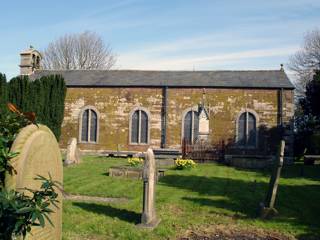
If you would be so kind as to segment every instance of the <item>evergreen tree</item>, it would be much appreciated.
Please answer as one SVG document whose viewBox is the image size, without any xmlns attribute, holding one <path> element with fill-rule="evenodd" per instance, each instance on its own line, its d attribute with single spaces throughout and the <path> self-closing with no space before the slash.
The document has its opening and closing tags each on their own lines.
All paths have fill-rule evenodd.
<svg viewBox="0 0 320 240">
<path fill-rule="evenodd" d="M 295 137 L 295 151 L 297 155 L 303 154 L 305 149 L 307 149 L 308 153 L 316 154 L 318 150 L 318 146 L 320 145 L 319 138 L 315 136 L 320 134 L 320 129 L 320 70 L 316 70 L 312 80 L 307 83 L 306 87 L 305 96 L 300 100 L 296 110 L 295 123 L 296 132 Z"/>
<path fill-rule="evenodd" d="M 34 104 L 38 106 L 36 112 L 38 115 L 39 122 L 40 122 L 48 126 L 59 140 L 61 133 L 61 125 L 63 120 L 64 114 L 64 103 L 66 92 L 66 86 L 64 80 L 61 76 L 57 75 L 49 75 L 37 80 L 32 83 L 33 87 L 32 88 L 36 95 L 34 98 L 35 103 Z"/>
<path fill-rule="evenodd" d="M 10 80 L 8 84 L 8 100 L 12 103 L 19 107 L 21 110 L 26 112 L 28 111 L 32 111 L 32 107 L 30 103 L 30 98 L 33 96 L 30 96 L 30 83 L 31 83 L 28 77 L 26 76 L 19 76 Z"/>
<path fill-rule="evenodd" d="M 5 75 L 0 73 L 0 114 L 2 115 L 4 112 L 6 108 L 6 104 L 8 97 L 8 93 L 7 86 L 6 77 Z"/>
<path fill-rule="evenodd" d="M 316 70 L 312 81 L 308 82 L 306 86 L 306 93 L 305 98 L 303 98 L 300 102 L 302 108 L 305 115 L 310 115 L 317 118 L 319 121 L 320 119 L 320 70 Z"/>
<path fill-rule="evenodd" d="M 35 112 L 36 116 L 37 122 L 48 126 L 53 132 L 58 140 L 59 140 L 61 133 L 61 126 L 64 114 L 64 103 L 66 92 L 66 86 L 63 78 L 59 75 L 48 75 L 32 81 L 26 76 L 19 76 L 12 79 L 7 85 L 7 93 L 8 98 L 1 97 L 0 103 L 3 102 L 11 102 L 24 112 Z M 0 93 L 2 93 L 2 81 L 3 83 L 2 76 L 0 83 Z"/>
</svg>

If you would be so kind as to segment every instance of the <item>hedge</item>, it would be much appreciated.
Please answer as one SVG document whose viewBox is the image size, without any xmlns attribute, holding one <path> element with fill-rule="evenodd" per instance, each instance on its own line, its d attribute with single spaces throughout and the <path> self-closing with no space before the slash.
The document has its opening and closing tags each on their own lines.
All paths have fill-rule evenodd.
<svg viewBox="0 0 320 240">
<path fill-rule="evenodd" d="M 24 112 L 35 112 L 37 121 L 39 123 L 47 125 L 53 132 L 58 140 L 59 140 L 61 133 L 61 126 L 64 114 L 64 103 L 66 92 L 66 86 L 63 77 L 59 75 L 53 75 L 45 76 L 35 80 L 31 81 L 28 76 L 20 76 L 13 78 L 8 82 L 6 83 L 5 75 L 0 74 L 0 101 L 2 112 L 4 111 L 3 105 L 7 102 L 12 102 Z"/>
<path fill-rule="evenodd" d="M 6 77 L 5 75 L 0 73 L 0 108 L 1 110 L 5 109 L 5 105 L 8 100 L 8 95 L 7 86 Z"/>
</svg>

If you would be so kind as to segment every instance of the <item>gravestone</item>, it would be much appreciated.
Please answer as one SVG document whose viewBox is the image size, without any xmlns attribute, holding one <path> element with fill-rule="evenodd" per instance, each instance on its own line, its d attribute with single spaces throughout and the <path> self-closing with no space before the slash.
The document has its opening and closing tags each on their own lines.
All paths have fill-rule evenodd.
<svg viewBox="0 0 320 240">
<path fill-rule="evenodd" d="M 210 133 L 209 126 L 209 115 L 206 109 L 204 106 L 200 106 L 199 109 L 199 125 L 198 140 L 202 142 L 208 142 Z"/>
<path fill-rule="evenodd" d="M 72 138 L 68 141 L 67 150 L 65 164 L 65 165 L 76 164 L 80 163 L 80 152 L 77 145 L 77 140 L 76 138 Z"/>
<path fill-rule="evenodd" d="M 284 153 L 285 145 L 285 141 L 281 140 L 280 144 L 279 151 L 274 167 L 270 180 L 267 195 L 264 203 L 261 203 L 261 210 L 260 214 L 261 218 L 270 218 L 277 214 L 278 212 L 274 207 L 275 202 L 277 193 L 278 186 L 280 178 L 281 171 L 283 164 Z"/>
<path fill-rule="evenodd" d="M 59 147 L 56 139 L 50 129 L 43 125 L 29 125 L 21 130 L 17 136 L 11 149 L 12 152 L 19 152 L 18 156 L 11 160 L 14 168 L 17 172 L 16 176 L 7 175 L 5 185 L 7 189 L 11 189 L 18 190 L 22 188 L 39 189 L 41 185 L 41 181 L 33 180 L 38 174 L 47 178 L 49 172 L 53 180 L 58 181 L 62 184 L 63 178 L 62 160 Z M 62 236 L 62 193 L 57 189 L 58 197 L 58 209 L 52 205 L 53 214 L 52 212 L 49 216 L 54 226 L 53 228 L 46 220 L 45 228 L 33 226 L 31 233 L 27 236 L 27 240 L 60 240 Z"/>
<path fill-rule="evenodd" d="M 156 195 L 155 194 L 155 190 L 157 178 L 157 172 L 155 159 L 152 148 L 149 148 L 146 153 L 145 156 L 143 174 L 143 211 L 141 219 L 141 224 L 138 225 L 141 227 L 154 229 L 160 222 L 156 215 L 155 202 Z"/>
</svg>

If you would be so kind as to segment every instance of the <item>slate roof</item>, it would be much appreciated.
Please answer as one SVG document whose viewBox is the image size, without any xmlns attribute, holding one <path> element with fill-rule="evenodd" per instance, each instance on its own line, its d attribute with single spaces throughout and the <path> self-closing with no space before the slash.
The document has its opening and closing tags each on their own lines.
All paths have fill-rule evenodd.
<svg viewBox="0 0 320 240">
<path fill-rule="evenodd" d="M 288 78 L 284 71 L 280 70 L 239 71 L 151 71 L 129 70 L 113 70 L 109 71 L 99 70 L 63 70 L 59 71 L 41 70 L 34 73 L 31 78 L 35 79 L 50 74 L 59 74 L 63 76 L 66 82 L 67 86 L 72 87 L 158 87 L 166 86 L 171 87 L 209 87 L 232 88 L 275 88 L 294 89 L 293 85 Z"/>
</svg>

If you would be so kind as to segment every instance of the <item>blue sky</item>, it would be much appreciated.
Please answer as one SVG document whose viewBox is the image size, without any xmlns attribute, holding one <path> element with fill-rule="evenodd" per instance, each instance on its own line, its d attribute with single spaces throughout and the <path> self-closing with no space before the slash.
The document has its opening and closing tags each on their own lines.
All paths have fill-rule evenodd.
<svg viewBox="0 0 320 240">
<path fill-rule="evenodd" d="M 0 72 L 6 73 L 9 78 L 19 73 L 19 52 L 31 45 L 40 50 L 44 49 L 48 44 L 63 34 L 81 32 L 87 30 L 95 31 L 112 47 L 118 58 L 116 69 L 196 70 L 247 69 L 279 69 L 281 63 L 287 64 L 289 58 L 301 45 L 304 34 L 308 31 L 320 26 L 320 0 L 314 0 L 218 0 L 122 0 L 94 0 L 86 1 L 82 0 L 26 1 L 11 1 L 1 1 L 0 27 L 1 31 L 0 50 Z"/>
</svg>

